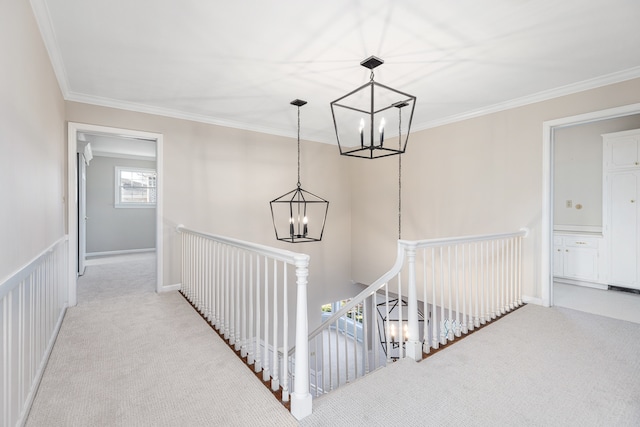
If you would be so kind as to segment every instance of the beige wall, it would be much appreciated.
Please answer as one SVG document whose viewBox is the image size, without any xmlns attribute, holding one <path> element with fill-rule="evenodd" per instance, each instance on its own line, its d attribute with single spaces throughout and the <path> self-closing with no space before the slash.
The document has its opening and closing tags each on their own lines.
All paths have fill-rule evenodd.
<svg viewBox="0 0 640 427">
<path fill-rule="evenodd" d="M 630 116 L 567 127 L 554 130 L 554 175 L 553 179 L 554 189 L 554 210 L 553 223 L 555 228 L 562 229 L 564 225 L 584 227 L 602 227 L 602 188 L 603 178 L 602 173 L 603 151 L 602 134 L 640 128 L 640 114 Z M 567 207 L 567 200 L 571 200 L 571 206 Z"/>
<path fill-rule="evenodd" d="M 0 50 L 1 54 L 0 91 L 0 204 L 0 281 L 19 269 L 64 235 L 65 142 L 64 117 L 64 104 L 61 93 L 28 1 L 18 0 L 3 0 L 0 4 Z"/>
<path fill-rule="evenodd" d="M 417 239 L 512 231 L 527 227 L 532 231 L 524 246 L 524 295 L 541 298 L 540 272 L 541 268 L 542 162 L 543 122 L 551 120 L 640 102 L 640 78 L 625 82 L 414 133 L 402 160 L 403 214 L 403 239 Z M 397 236 L 397 159 L 391 158 L 374 161 L 352 162 L 352 209 L 353 227 L 352 276 L 355 281 L 371 282 L 387 269 L 395 255 L 395 240 Z"/>
<path fill-rule="evenodd" d="M 67 117 L 69 121 L 159 133 L 163 136 L 164 240 L 164 285 L 180 283 L 179 260 L 179 242 L 175 227 L 180 224 L 199 230 L 311 254 L 309 286 L 310 328 L 319 322 L 321 304 L 352 295 L 350 280 L 350 216 L 348 162 L 339 156 L 336 146 L 302 141 L 302 187 L 330 201 L 330 205 L 323 242 L 293 245 L 279 242 L 275 239 L 269 206 L 269 201 L 295 188 L 297 180 L 296 151 L 296 139 L 286 138 L 206 124 L 72 102 L 67 102 Z"/>
</svg>

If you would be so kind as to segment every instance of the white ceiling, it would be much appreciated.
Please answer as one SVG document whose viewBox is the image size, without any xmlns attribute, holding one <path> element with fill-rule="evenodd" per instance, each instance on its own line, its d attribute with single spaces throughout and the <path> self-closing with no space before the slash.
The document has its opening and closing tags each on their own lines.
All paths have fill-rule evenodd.
<svg viewBox="0 0 640 427">
<path fill-rule="evenodd" d="M 66 99 L 164 115 L 289 136 L 296 135 L 296 110 L 288 103 L 297 97 L 309 102 L 301 109 L 302 139 L 334 143 L 335 138 L 329 103 L 368 81 L 369 71 L 358 64 L 372 54 L 386 62 L 374 72 L 376 81 L 417 96 L 413 130 L 422 129 L 464 118 L 640 76 L 640 0 L 456 0 L 446 1 L 322 0 L 161 1 L 155 0 L 30 0 Z"/>
</svg>

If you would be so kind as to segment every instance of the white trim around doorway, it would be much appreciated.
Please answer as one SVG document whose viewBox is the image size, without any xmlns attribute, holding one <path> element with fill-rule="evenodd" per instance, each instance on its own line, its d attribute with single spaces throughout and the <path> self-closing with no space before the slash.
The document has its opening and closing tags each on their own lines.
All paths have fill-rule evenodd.
<svg viewBox="0 0 640 427">
<path fill-rule="evenodd" d="M 76 164 L 77 136 L 78 132 L 94 132 L 152 140 L 156 141 L 156 162 L 157 178 L 156 189 L 157 193 L 156 214 L 156 273 L 157 279 L 156 292 L 161 292 L 165 290 L 163 286 L 163 187 L 163 135 L 156 133 L 102 126 L 72 122 L 68 122 L 68 141 L 67 174 L 68 191 L 67 196 L 67 230 L 69 237 L 69 306 L 75 306 L 77 302 L 77 273 L 76 269 L 77 249 L 78 226 L 77 203 L 77 168 Z"/>
<path fill-rule="evenodd" d="M 554 130 L 559 128 L 598 121 L 622 117 L 640 113 L 640 103 L 627 105 L 548 121 L 543 122 L 543 142 L 542 152 L 543 156 L 542 175 L 543 188 L 542 193 L 542 205 L 541 266 L 541 286 L 542 306 L 553 306 L 553 296 L 552 287 L 553 283 L 552 266 L 553 200 L 553 156 Z"/>
</svg>

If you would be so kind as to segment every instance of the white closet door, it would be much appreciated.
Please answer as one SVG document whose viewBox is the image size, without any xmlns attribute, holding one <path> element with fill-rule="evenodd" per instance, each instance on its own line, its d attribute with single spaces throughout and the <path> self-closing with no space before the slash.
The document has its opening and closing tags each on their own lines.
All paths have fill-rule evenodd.
<svg viewBox="0 0 640 427">
<path fill-rule="evenodd" d="M 640 288 L 640 284 L 638 276 L 638 226 L 638 186 L 640 175 L 639 170 L 609 174 L 611 199 L 610 212 L 610 240 L 611 244 L 610 261 L 610 274 L 611 284 L 635 288 Z"/>
</svg>

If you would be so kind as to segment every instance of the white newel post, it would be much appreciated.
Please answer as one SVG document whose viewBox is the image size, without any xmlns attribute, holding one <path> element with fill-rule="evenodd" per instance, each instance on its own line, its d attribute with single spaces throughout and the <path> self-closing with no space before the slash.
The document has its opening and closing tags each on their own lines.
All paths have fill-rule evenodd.
<svg viewBox="0 0 640 427">
<path fill-rule="evenodd" d="M 305 255 L 300 255 L 295 258 L 297 285 L 296 318 L 295 361 L 295 369 L 294 390 L 291 396 L 291 413 L 296 419 L 300 420 L 312 413 L 312 397 L 309 391 L 309 359 L 308 334 L 307 292 L 309 256 Z M 285 358 L 287 353 L 287 349 L 285 349 Z"/>
<path fill-rule="evenodd" d="M 415 263 L 416 255 L 416 244 L 406 246 L 406 250 L 408 261 L 409 270 L 408 289 L 408 299 L 407 303 L 408 313 L 408 339 L 406 343 L 406 356 L 416 361 L 422 360 L 422 344 L 419 339 L 419 332 L 416 287 L 416 267 Z"/>
</svg>

